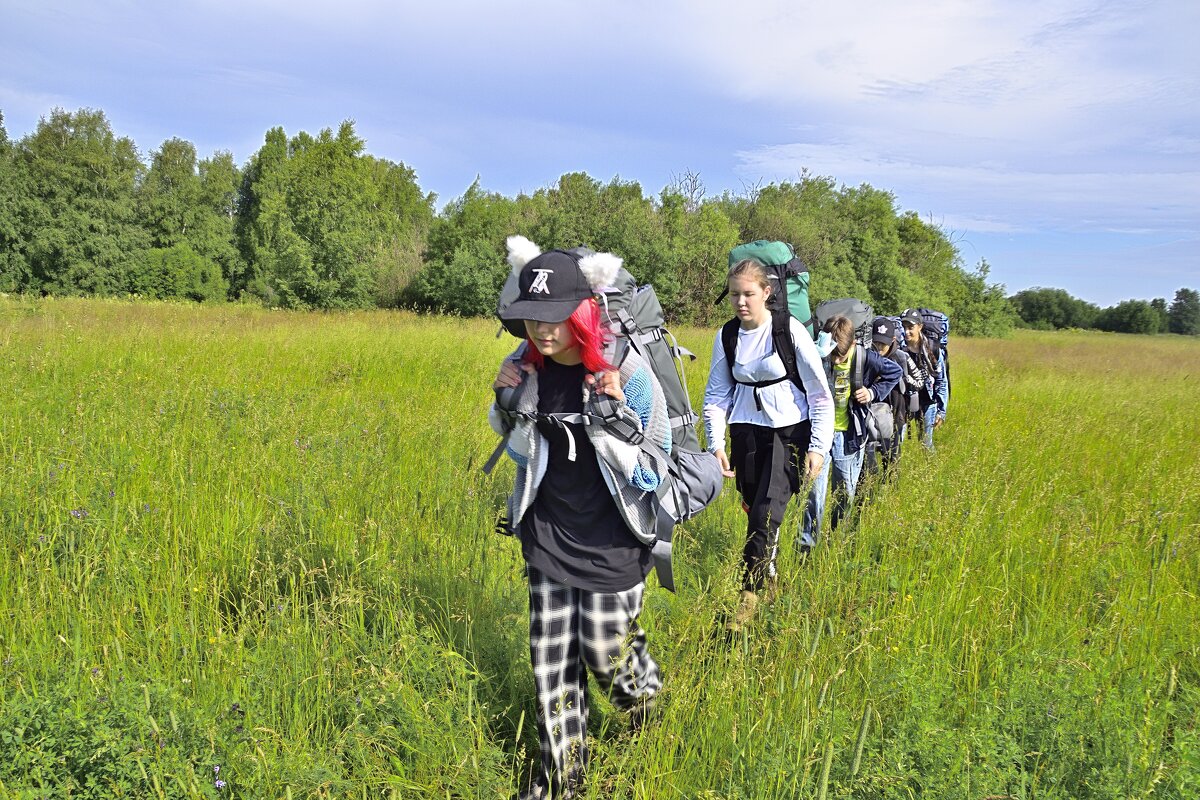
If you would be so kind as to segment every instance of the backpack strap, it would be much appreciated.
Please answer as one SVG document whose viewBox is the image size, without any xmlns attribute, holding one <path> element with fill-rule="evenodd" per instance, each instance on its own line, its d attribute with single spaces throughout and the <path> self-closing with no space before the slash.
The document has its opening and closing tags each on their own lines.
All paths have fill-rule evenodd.
<svg viewBox="0 0 1200 800">
<path fill-rule="evenodd" d="M 509 419 L 510 425 L 508 432 L 504 434 L 482 469 L 485 474 L 490 474 L 498 462 L 506 448 L 512 433 L 511 423 L 515 421 L 522 397 L 528 383 L 523 377 L 521 381 L 514 389 L 495 389 L 497 408 Z M 522 342 L 514 354 L 514 362 L 519 364 L 525 352 L 526 343 Z"/>
<path fill-rule="evenodd" d="M 771 331 L 773 347 L 785 367 L 785 376 L 777 379 L 754 382 L 741 381 L 733 375 L 733 365 L 735 361 L 737 334 L 741 323 L 735 318 L 726 323 L 721 329 L 721 340 L 731 378 L 736 384 L 753 387 L 756 407 L 759 411 L 763 411 L 759 393 L 759 389 L 789 380 L 802 392 L 806 392 L 797 367 L 794 342 L 790 330 L 790 314 L 785 310 L 772 312 Z"/>
<path fill-rule="evenodd" d="M 741 323 L 735 318 L 725 323 L 722 327 L 720 335 L 723 349 L 727 365 L 732 375 L 732 368 L 735 361 L 737 334 Z"/>
<path fill-rule="evenodd" d="M 864 363 L 866 359 L 866 352 L 864 347 L 860 344 L 854 344 L 854 353 L 853 362 L 851 370 L 851 385 L 852 397 L 859 389 L 863 388 L 863 379 Z"/>
<path fill-rule="evenodd" d="M 774 349 L 779 356 L 785 367 L 787 378 L 807 396 L 804 386 L 799 374 L 795 351 L 795 343 L 791 333 L 790 323 L 791 317 L 788 310 L 772 312 L 772 336 Z"/>
</svg>

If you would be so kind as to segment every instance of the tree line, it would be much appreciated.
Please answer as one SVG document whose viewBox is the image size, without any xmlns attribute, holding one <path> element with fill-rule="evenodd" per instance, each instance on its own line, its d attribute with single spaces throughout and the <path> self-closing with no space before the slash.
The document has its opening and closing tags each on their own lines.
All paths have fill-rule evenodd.
<svg viewBox="0 0 1200 800">
<path fill-rule="evenodd" d="M 698 175 L 686 173 L 652 196 L 637 183 L 616 178 L 604 183 L 582 173 L 565 174 L 549 187 L 511 197 L 483 190 L 478 179 L 460 196 L 436 210 L 437 197 L 421 189 L 412 167 L 369 155 L 351 120 L 315 135 L 270 129 L 260 149 L 239 168 L 228 151 L 200 159 L 192 143 L 168 138 L 144 161 L 132 139 L 115 134 L 102 110 L 54 110 L 23 138 L 10 141 L 0 114 L 0 291 L 60 295 L 131 295 L 213 302 L 247 300 L 285 308 L 325 309 L 407 307 L 489 316 L 507 272 L 503 243 L 509 234 L 524 234 L 544 248 L 586 246 L 619 254 L 639 282 L 652 282 L 671 320 L 706 325 L 725 319 L 728 309 L 713 303 L 724 279 L 727 252 L 738 243 L 762 238 L 788 241 L 812 271 L 811 300 L 853 296 L 871 303 L 881 314 L 924 305 L 946 311 L 962 334 L 998 335 L 1019 321 L 1002 285 L 989 283 L 986 260 L 968 270 L 950 234 L 897 205 L 892 193 L 866 185 L 850 187 L 804 172 L 795 180 L 709 197 Z"/>
<path fill-rule="evenodd" d="M 1063 289 L 1038 287 L 1016 293 L 1010 299 L 1019 317 L 1021 326 L 1044 330 L 1076 328 L 1081 329 L 1095 329 L 1114 332 L 1144 334 L 1173 333 L 1187 335 L 1200 335 L 1200 293 L 1190 288 L 1179 288 L 1169 306 L 1165 298 L 1156 298 L 1150 301 L 1140 300 L 1127 300 L 1103 309 L 1096 305 L 1074 297 Z"/>
</svg>

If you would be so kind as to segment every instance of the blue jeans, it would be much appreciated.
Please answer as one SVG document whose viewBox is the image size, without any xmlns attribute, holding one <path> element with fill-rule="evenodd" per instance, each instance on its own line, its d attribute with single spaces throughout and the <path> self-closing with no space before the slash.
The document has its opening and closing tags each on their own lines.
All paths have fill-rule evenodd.
<svg viewBox="0 0 1200 800">
<path fill-rule="evenodd" d="M 934 404 L 925 409 L 921 414 L 920 421 L 922 432 L 921 442 L 923 446 L 930 450 L 934 450 L 933 434 L 938 411 L 936 404 Z"/>
<path fill-rule="evenodd" d="M 845 432 L 835 432 L 830 452 L 826 454 L 822 468 L 809 493 L 803 516 L 799 541 L 800 546 L 813 547 L 819 537 L 831 472 L 833 476 L 832 490 L 835 496 L 835 503 L 831 519 L 831 530 L 835 530 L 842 518 L 852 506 L 863 462 L 864 449 L 860 447 L 857 452 L 850 454 L 844 453 Z"/>
</svg>

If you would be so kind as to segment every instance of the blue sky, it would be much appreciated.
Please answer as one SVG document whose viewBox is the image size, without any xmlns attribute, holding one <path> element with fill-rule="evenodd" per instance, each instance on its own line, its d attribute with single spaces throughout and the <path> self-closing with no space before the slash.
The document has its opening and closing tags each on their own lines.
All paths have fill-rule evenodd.
<svg viewBox="0 0 1200 800">
<path fill-rule="evenodd" d="M 204 155 L 227 149 L 243 164 L 273 126 L 314 132 L 352 118 L 371 153 L 413 166 L 422 187 L 446 202 L 460 195 L 479 174 L 484 188 L 510 195 L 552 184 L 565 171 L 585 171 L 599 179 L 637 180 L 652 194 L 686 171 L 699 173 L 710 196 L 796 178 L 803 169 L 852 186 L 865 182 L 894 193 L 899 209 L 915 211 L 951 234 L 969 268 L 985 258 L 1010 293 L 1032 286 L 1056 286 L 1103 306 L 1131 297 L 1171 299 L 1179 286 L 1200 287 L 1200 2 L 1088 2 L 1084 0 L 943 0 L 907 3 L 739 0 L 724 2 L 445 2 L 416 4 L 379 0 L 183 0 L 179 2 L 0 0 L 0 106 L 10 138 L 24 136 L 55 106 L 102 108 L 118 134 L 133 138 L 145 157 L 169 137 L 187 138 Z"/>
</svg>

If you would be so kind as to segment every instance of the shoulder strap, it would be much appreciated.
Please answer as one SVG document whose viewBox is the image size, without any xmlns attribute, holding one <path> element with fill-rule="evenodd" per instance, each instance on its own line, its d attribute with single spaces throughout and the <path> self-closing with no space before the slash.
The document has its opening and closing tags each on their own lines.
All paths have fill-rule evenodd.
<svg viewBox="0 0 1200 800">
<path fill-rule="evenodd" d="M 528 381 L 523 379 L 513 390 L 496 390 L 497 406 L 505 414 L 510 417 L 510 426 L 515 419 L 517 410 L 520 406 L 520 400 L 525 391 Z M 505 450 L 512 433 L 513 428 L 509 427 L 508 432 L 504 434 L 482 469 L 485 474 L 490 474 Z"/>
<path fill-rule="evenodd" d="M 721 341 L 728 368 L 732 374 L 733 365 L 735 362 L 737 335 L 740 324 L 738 320 L 734 318 L 725 323 L 722 327 L 721 332 Z"/>
<path fill-rule="evenodd" d="M 799 372 L 796 359 L 795 346 L 790 327 L 790 314 L 785 310 L 772 312 L 772 336 L 774 349 L 779 356 L 785 367 L 787 378 L 803 392 L 805 391 Z"/>
<path fill-rule="evenodd" d="M 851 370 L 851 384 L 852 394 L 863 387 L 863 383 L 864 363 L 867 357 L 865 348 L 860 344 L 854 344 L 854 351 L 853 362 Z"/>
</svg>

